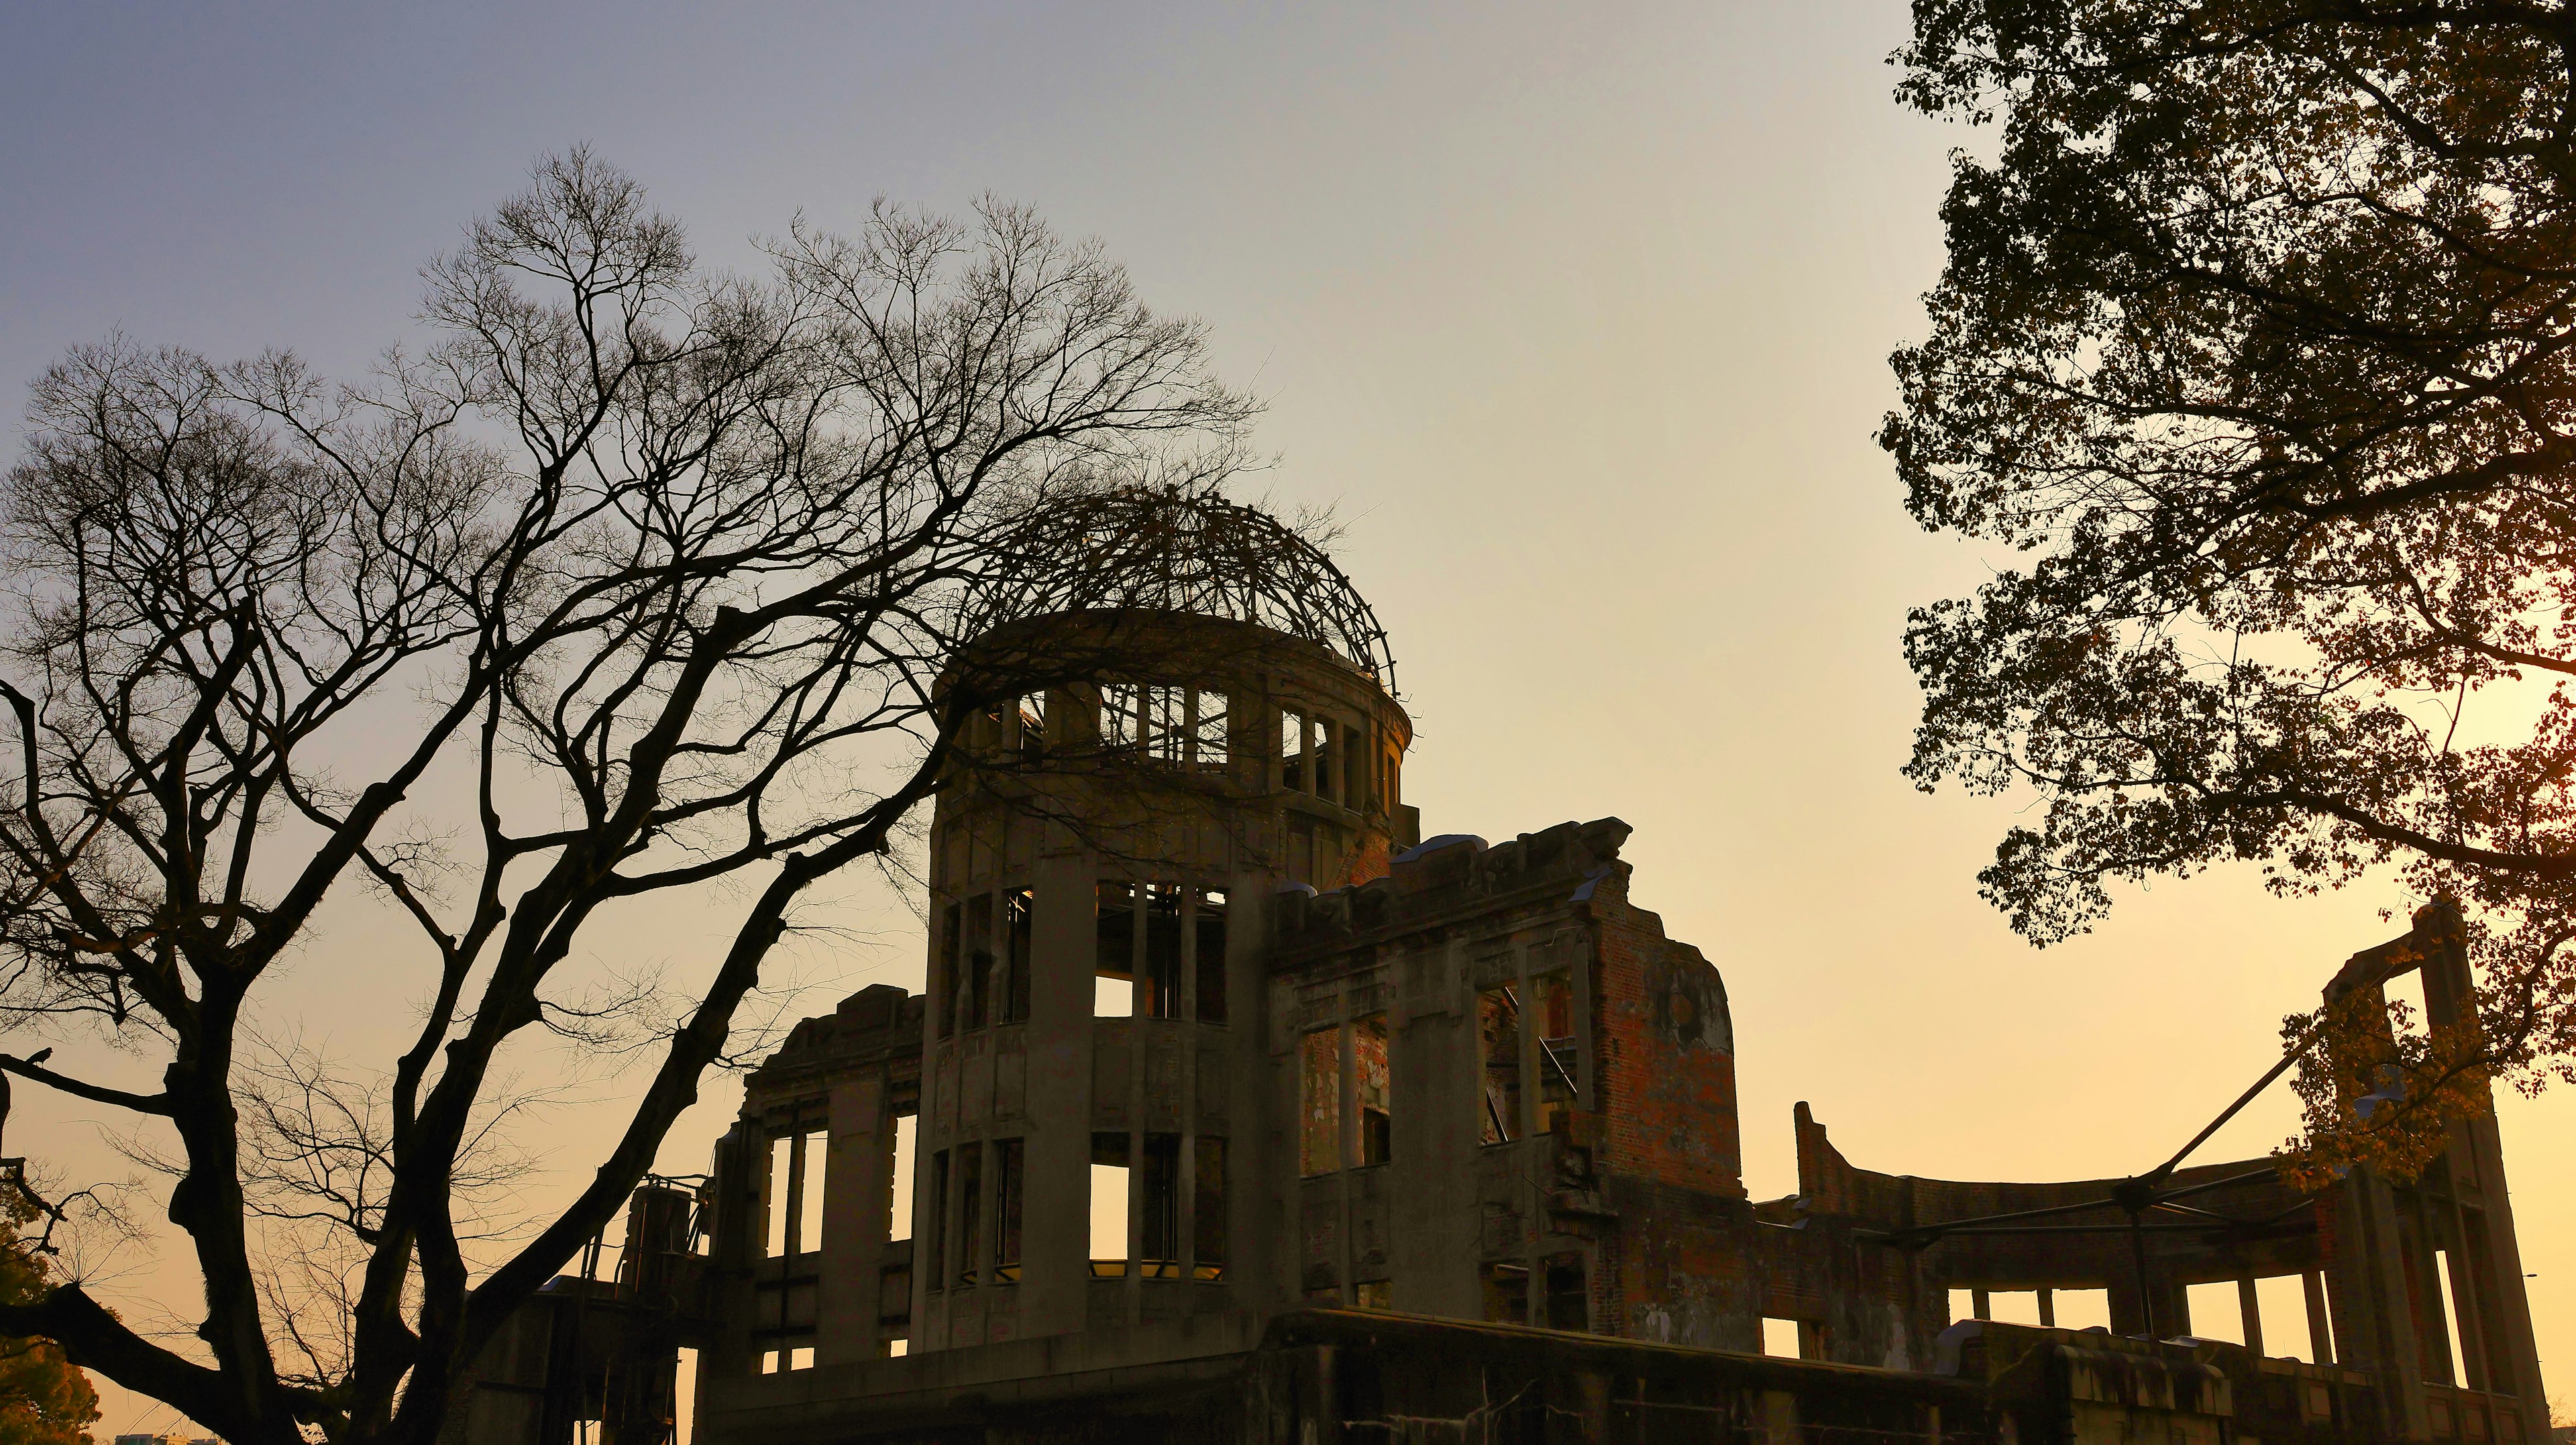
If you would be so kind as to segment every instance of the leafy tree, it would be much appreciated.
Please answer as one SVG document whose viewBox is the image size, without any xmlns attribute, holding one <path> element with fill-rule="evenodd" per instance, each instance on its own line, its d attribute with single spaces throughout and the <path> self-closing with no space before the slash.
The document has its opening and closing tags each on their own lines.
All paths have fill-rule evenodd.
<svg viewBox="0 0 2576 1445">
<path fill-rule="evenodd" d="M 0 487 L 11 598 L 0 645 L 0 1026 L 104 1038 L 154 1065 L 147 1090 L 120 1088 L 40 1052 L 0 1055 L 0 1071 L 118 1111 L 170 1139 L 168 1209 L 203 1286 L 204 1312 L 185 1350 L 127 1328 L 74 1279 L 0 1304 L 0 1333 L 31 1335 L 240 1444 L 436 1440 L 464 1370 L 499 1327 L 621 1208 L 705 1074 L 735 1047 L 739 1013 L 810 884 L 886 850 L 953 761 L 960 728 L 1034 678 L 949 670 L 960 646 L 1082 561 L 1079 534 L 1051 547 L 1035 518 L 1122 486 L 1209 487 L 1234 464 L 1252 407 L 1209 375 L 1200 327 L 1150 311 L 1107 257 L 999 204 L 962 223 L 884 207 L 852 238 L 796 228 L 752 277 L 704 267 L 628 176 L 574 151 L 426 270 L 428 345 L 394 352 L 366 383 L 336 386 L 285 353 L 228 363 L 118 340 L 74 349 L 36 383 L 24 455 Z M 573 1197 L 497 1238 L 486 1210 L 514 1185 L 502 1129 L 513 1060 L 551 1037 L 630 1049 L 643 1076 L 623 1123 L 603 1130 Z M 703 988 L 662 1008 L 584 984 L 578 964 L 602 915 L 673 889 L 726 917 L 732 938 Z M 357 995 L 418 1010 L 381 1074 L 263 1044 L 260 1008 L 282 960 L 307 947 Z M 411 930 L 410 945 L 349 956 L 314 947 L 325 895 L 366 886 Z"/>
<path fill-rule="evenodd" d="M 86 1427 L 99 1419 L 98 1397 L 85 1373 L 70 1363 L 57 1343 L 39 1338 L 0 1339 L 0 1445 L 92 1445 Z M 25 1227 L 42 1217 L 32 1200 L 15 1189 L 0 1184 L 0 1305 L 23 1307 L 36 1304 L 54 1285 L 52 1266 L 25 1235 Z"/>
<path fill-rule="evenodd" d="M 1925 113 L 1996 127 L 1985 155 L 1958 154 L 1943 212 L 1949 251 L 1925 340 L 1894 355 L 1902 399 L 1882 432 L 1924 526 L 2000 545 L 2018 559 L 1973 594 L 1914 612 L 1906 646 L 1926 699 L 1909 774 L 1922 786 L 2037 790 L 2045 811 L 2006 835 L 1980 881 L 2017 930 L 2041 945 L 2083 930 L 2110 906 L 2109 884 L 2252 859 L 2285 894 L 2341 886 L 2384 866 L 2420 897 L 2453 896 L 2468 912 L 2485 1029 L 2411 1035 L 2378 1061 L 2406 1075 L 2405 1107 L 2362 1111 L 2347 1088 L 2311 1087 L 2306 1141 L 2317 1166 L 2358 1158 L 2409 1170 L 2441 1136 L 2408 1115 L 2474 1103 L 2490 1077 L 2530 1090 L 2569 1076 L 2576 1043 L 2576 794 L 2576 315 L 2576 18 L 2562 4 L 2502 0 L 1918 0 L 1900 95 Z"/>
</svg>

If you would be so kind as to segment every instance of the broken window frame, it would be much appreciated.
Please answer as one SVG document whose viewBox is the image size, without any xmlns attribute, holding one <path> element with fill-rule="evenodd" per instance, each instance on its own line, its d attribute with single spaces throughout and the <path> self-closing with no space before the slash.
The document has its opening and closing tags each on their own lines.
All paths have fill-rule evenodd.
<svg viewBox="0 0 2576 1445">
<path fill-rule="evenodd" d="M 1003 983 L 999 992 L 1001 1011 L 998 1023 L 1024 1023 L 1029 1017 L 1032 968 L 1034 912 L 1033 890 L 1025 886 L 1005 891 L 1001 896 L 1004 943 L 1002 954 Z"/>
<path fill-rule="evenodd" d="M 1134 1206 L 1137 1217 L 1136 1270 L 1144 1279 L 1179 1279 L 1182 1273 L 1181 1194 L 1182 1135 L 1169 1132 L 1147 1132 L 1142 1135 L 1140 1156 L 1130 1184 L 1137 1192 Z"/>
<path fill-rule="evenodd" d="M 1541 1296 L 1548 1328 L 1578 1332 L 1590 1332 L 1590 1298 L 1588 1261 L 1581 1251 L 1564 1251 L 1546 1256 L 1540 1263 Z"/>
<path fill-rule="evenodd" d="M 1523 1111 L 1522 1022 L 1516 996 L 1509 982 L 1478 989 L 1476 1023 L 1480 1070 L 1480 1142 L 1487 1147 L 1500 1147 L 1524 1138 L 1528 1128 Z"/>
<path fill-rule="evenodd" d="M 1142 957 L 1137 977 L 1136 1016 L 1167 1019 L 1182 1018 L 1181 986 L 1184 948 L 1183 892 L 1176 883 L 1147 883 L 1140 888 Z"/>
<path fill-rule="evenodd" d="M 1355 1167 L 1365 1168 L 1390 1163 L 1392 1138 L 1391 1085 L 1391 1044 L 1385 1011 L 1378 1011 L 1352 1020 L 1353 1095 L 1355 1111 Z"/>
<path fill-rule="evenodd" d="M 1560 1119 L 1569 1118 L 1579 1108 L 1581 1055 L 1572 969 L 1553 968 L 1532 976 L 1530 985 L 1536 1013 L 1527 1031 L 1538 1054 L 1537 1133 L 1555 1133 Z"/>
<path fill-rule="evenodd" d="M 1024 1214 L 1025 1175 L 1025 1140 L 1019 1137 L 995 1141 L 995 1183 L 996 1217 L 994 1233 L 993 1277 L 996 1284 L 1017 1284 L 1021 1278 Z"/>
</svg>

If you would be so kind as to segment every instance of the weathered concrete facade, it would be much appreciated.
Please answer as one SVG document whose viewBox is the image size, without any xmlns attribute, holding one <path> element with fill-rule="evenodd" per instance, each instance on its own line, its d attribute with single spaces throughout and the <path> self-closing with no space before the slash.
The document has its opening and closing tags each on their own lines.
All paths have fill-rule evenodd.
<svg viewBox="0 0 2576 1445">
<path fill-rule="evenodd" d="M 1799 1193 L 1756 1203 L 1742 1185 L 1733 1016 L 1719 970 L 1632 901 L 1623 822 L 1564 823 L 1505 842 L 1419 835 L 1399 782 L 1413 727 L 1361 649 L 1231 616 L 1128 606 L 1016 622 L 951 671 L 951 687 L 1055 669 L 1046 683 L 986 704 L 935 808 L 925 995 L 872 987 L 802 1025 L 755 1074 L 703 1194 L 690 1258 L 632 1272 L 671 1298 L 566 1280 L 484 1368 L 485 1439 L 565 1439 L 503 1409 L 570 1380 L 617 1441 L 663 1439 L 658 1387 L 615 1391 L 694 1344 L 700 1442 L 935 1440 L 1740 1440 L 2195 1441 L 2538 1440 L 2544 1401 L 2493 1122 L 2461 1125 L 2446 1158 L 2408 1185 L 2357 1174 L 2318 1197 L 2289 1191 L 2261 1160 L 2181 1170 L 2145 1214 L 2121 1208 L 2139 1182 L 1966 1183 L 1891 1176 L 1852 1166 L 1798 1106 Z M 2403 944 L 2357 956 L 2333 987 L 2372 990 L 2418 959 L 2437 1022 L 2468 1006 L 2455 920 L 2434 911 Z M 2107 1289 L 2107 1333 L 1954 1319 L 1953 1291 L 2042 1290 Z M 2297 1276 L 2310 1306 L 2309 1363 L 2265 1356 L 2254 1281 Z M 2188 1286 L 2236 1284 L 2252 1349 L 2189 1339 Z M 1800 1359 L 1763 1358 L 1765 1319 L 1795 1322 Z M 563 1345 L 573 1317 L 610 1344 Z"/>
</svg>

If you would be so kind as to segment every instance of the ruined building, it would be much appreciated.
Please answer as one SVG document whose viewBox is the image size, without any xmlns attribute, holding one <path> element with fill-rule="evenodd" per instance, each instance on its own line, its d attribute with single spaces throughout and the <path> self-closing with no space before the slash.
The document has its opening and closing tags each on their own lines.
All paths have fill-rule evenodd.
<svg viewBox="0 0 2576 1445">
<path fill-rule="evenodd" d="M 1796 1196 L 1755 1202 L 1741 1182 L 1733 1020 L 1719 968 L 1634 902 L 1622 822 L 1564 823 L 1506 841 L 1421 836 L 1400 784 L 1411 729 L 1370 611 L 1318 554 L 1259 514 L 1213 502 L 1143 499 L 1105 525 L 1092 589 L 991 632 L 949 677 L 974 723 L 932 820 L 927 995 L 873 986 L 803 1024 L 757 1072 L 707 1181 L 640 1192 L 619 1262 L 558 1281 L 485 1358 L 462 1439 L 565 1441 L 588 1419 L 621 1445 L 669 1439 L 681 1350 L 692 1352 L 696 1441 L 1126 1440 L 1765 1441 L 2192 1442 L 2439 1440 L 2537 1445 L 2547 1419 L 2493 1122 L 2461 1125 L 2445 1158 L 2412 1183 L 2355 1174 L 2318 1196 L 2288 1189 L 2262 1159 L 2071 1184 L 1962 1183 L 1875 1173 L 1847 1162 L 1800 1106 Z M 2468 1005 L 2455 919 L 2432 909 L 2407 940 L 2357 956 L 2333 986 L 2349 993 L 2419 965 L 2436 1022 Z M 2243 1346 L 2193 1339 L 2192 1301 L 2214 1283 L 2240 1312 Z M 2265 1335 L 2262 1280 L 2296 1280 L 2304 1338 Z M 2055 1328 L 2059 1301 L 2104 1291 L 2107 1328 Z M 2035 1292 L 2039 1324 L 1980 1319 L 2001 1291 Z M 1049 678 L 995 702 L 993 678 Z"/>
</svg>

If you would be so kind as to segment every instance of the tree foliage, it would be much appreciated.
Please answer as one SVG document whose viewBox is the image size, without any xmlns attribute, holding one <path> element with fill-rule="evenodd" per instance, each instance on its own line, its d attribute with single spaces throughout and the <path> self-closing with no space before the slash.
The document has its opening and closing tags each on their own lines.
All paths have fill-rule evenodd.
<svg viewBox="0 0 2576 1445">
<path fill-rule="evenodd" d="M 426 347 L 391 352 L 373 379 L 337 386 L 284 352 L 229 363 L 118 340 L 74 349 L 36 383 L 25 450 L 0 491 L 17 610 L 0 625 L 0 1023 L 105 1038 L 156 1066 L 152 1087 L 120 1088 L 37 1054 L 0 1056 L 0 1069 L 151 1124 L 170 1140 L 168 1209 L 204 1286 L 204 1314 L 184 1351 L 126 1328 L 75 1280 L 0 1307 L 0 1330 L 56 1338 L 72 1358 L 238 1442 L 432 1440 L 476 1351 L 626 1200 L 708 1068 L 728 1056 L 742 1006 L 809 884 L 882 851 L 937 784 L 962 724 L 1021 678 L 941 678 L 960 643 L 1082 559 L 1046 549 L 1031 519 L 1105 488 L 1213 486 L 1235 462 L 1252 407 L 1210 377 L 1199 327 L 1152 312 L 1098 247 L 1065 243 L 1025 211 L 991 204 L 963 223 L 882 206 L 854 237 L 796 227 L 755 277 L 705 267 L 629 178 L 580 151 L 556 159 L 426 271 Z M 605 1009 L 580 980 L 587 930 L 623 904 L 672 891 L 733 913 L 731 940 L 704 986 L 625 1040 L 643 1070 L 630 1117 L 602 1137 L 570 1202 L 512 1238 L 489 1240 L 477 1194 L 511 1184 L 485 1148 L 511 1099 L 511 1053 L 552 1036 L 596 1044 Z M 416 1006 L 418 1025 L 382 1072 L 350 1069 L 264 1035 L 263 989 L 298 948 L 360 996 Z M 353 956 L 313 945 L 325 895 L 368 886 L 411 927 L 412 947 Z"/>
<path fill-rule="evenodd" d="M 1909 774 L 1922 786 L 2037 790 L 2045 810 L 2005 836 L 1981 884 L 2020 932 L 2043 945 L 2083 930 L 2110 906 L 2109 884 L 2251 859 L 2286 893 L 2338 886 L 2386 866 L 2420 897 L 2453 896 L 2469 911 L 2486 1025 L 2437 1040 L 2411 1033 L 2396 1045 L 2421 1103 L 2493 1076 L 2530 1090 L 2570 1074 L 2576 1007 L 2565 949 L 2576 929 L 2576 485 L 2576 19 L 2560 4 L 2458 0 L 1918 0 L 1900 95 L 1923 112 L 1995 126 L 1986 156 L 1958 155 L 1943 212 L 1949 250 L 1925 341 L 1895 354 L 1902 400 L 1882 431 L 1923 525 L 1999 545 L 2016 559 L 1972 595 L 1916 610 L 1906 646 L 1926 699 Z M 2410 1168 L 2426 1147 L 2392 1109 L 2355 1110 L 2351 1090 L 2311 1090 L 2306 1147 Z"/>
<path fill-rule="evenodd" d="M 85 1428 L 100 1418 L 97 1393 L 84 1373 L 68 1361 L 59 1345 L 41 1338 L 0 1339 L 0 1445 L 89 1445 L 93 1438 Z M 41 1216 L 33 1201 L 9 1185 L 0 1184 L 0 1305 L 23 1307 L 36 1305 L 55 1283 L 52 1266 L 23 1231 Z"/>
</svg>

